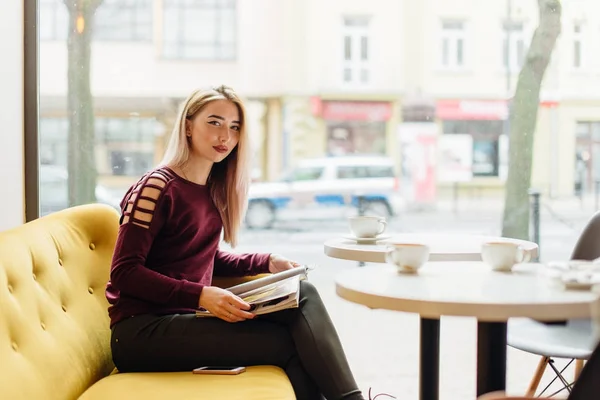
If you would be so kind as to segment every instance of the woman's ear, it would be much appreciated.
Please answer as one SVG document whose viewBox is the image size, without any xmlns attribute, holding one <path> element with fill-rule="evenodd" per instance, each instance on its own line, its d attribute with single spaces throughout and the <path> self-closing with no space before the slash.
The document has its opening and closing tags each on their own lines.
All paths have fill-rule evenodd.
<svg viewBox="0 0 600 400">
<path fill-rule="evenodd" d="M 192 120 L 186 118 L 185 123 L 186 136 L 189 138 L 190 136 L 191 138 L 192 126 Z"/>
</svg>

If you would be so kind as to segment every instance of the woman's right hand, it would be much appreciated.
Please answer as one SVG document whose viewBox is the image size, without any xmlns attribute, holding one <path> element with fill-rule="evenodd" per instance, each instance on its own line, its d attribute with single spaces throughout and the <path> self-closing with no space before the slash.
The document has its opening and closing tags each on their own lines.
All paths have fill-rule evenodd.
<svg viewBox="0 0 600 400">
<path fill-rule="evenodd" d="M 199 306 L 207 310 L 217 317 L 228 322 L 239 322 L 248 319 L 254 318 L 254 314 L 246 311 L 250 309 L 250 305 L 242 300 L 237 296 L 228 291 L 218 287 L 212 286 L 205 286 L 202 290 L 199 300 Z"/>
</svg>

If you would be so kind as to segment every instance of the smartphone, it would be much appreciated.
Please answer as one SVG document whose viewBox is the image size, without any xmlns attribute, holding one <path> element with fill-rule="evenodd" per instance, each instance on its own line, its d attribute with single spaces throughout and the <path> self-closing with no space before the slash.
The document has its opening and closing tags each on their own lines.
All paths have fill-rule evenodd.
<svg viewBox="0 0 600 400">
<path fill-rule="evenodd" d="M 224 366 L 226 367 L 218 366 L 203 366 L 205 367 L 200 367 L 193 370 L 193 374 L 203 374 L 226 375 L 236 375 L 242 373 L 246 371 L 246 367 L 232 367 Z"/>
</svg>

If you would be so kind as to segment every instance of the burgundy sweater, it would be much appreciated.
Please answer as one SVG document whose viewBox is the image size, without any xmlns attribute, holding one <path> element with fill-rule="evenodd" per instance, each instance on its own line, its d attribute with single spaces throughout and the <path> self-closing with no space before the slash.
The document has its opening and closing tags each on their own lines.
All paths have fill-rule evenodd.
<svg viewBox="0 0 600 400">
<path fill-rule="evenodd" d="M 218 248 L 223 227 L 220 215 L 209 194 L 209 187 L 191 182 L 180 177 L 167 167 L 161 167 L 144 175 L 126 194 L 121 205 L 122 211 L 121 222 L 113 256 L 110 277 L 106 290 L 106 296 L 110 305 L 108 310 L 112 325 L 131 316 L 150 313 L 159 315 L 179 313 L 193 313 L 198 307 L 199 297 L 204 286 L 210 286 L 213 276 L 242 276 L 268 272 L 269 254 L 235 254 L 222 251 Z"/>
</svg>

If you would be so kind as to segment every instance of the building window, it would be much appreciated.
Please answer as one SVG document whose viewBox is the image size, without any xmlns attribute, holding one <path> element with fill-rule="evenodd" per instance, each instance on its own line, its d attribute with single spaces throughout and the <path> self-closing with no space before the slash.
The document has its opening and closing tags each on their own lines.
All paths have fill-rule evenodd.
<svg viewBox="0 0 600 400">
<path fill-rule="evenodd" d="M 68 30 L 68 11 L 63 1 L 64 0 L 39 0 L 39 32 L 41 40 L 64 40 L 67 38 Z"/>
<path fill-rule="evenodd" d="M 474 176 L 498 176 L 499 168 L 499 137 L 503 133 L 504 121 L 500 120 L 443 120 L 443 130 L 444 134 L 468 134 L 472 136 L 473 140 L 473 158 L 472 171 Z"/>
<path fill-rule="evenodd" d="M 583 26 L 579 23 L 575 23 L 573 29 L 573 66 L 576 70 L 582 68 L 583 61 L 582 58 L 582 43 L 583 41 L 582 36 Z"/>
<path fill-rule="evenodd" d="M 461 21 L 442 21 L 441 46 L 441 63 L 442 67 L 451 69 L 456 68 L 463 68 L 465 64 L 465 24 Z"/>
<path fill-rule="evenodd" d="M 369 62 L 370 58 L 369 33 L 369 17 L 344 17 L 343 36 L 343 82 L 347 84 L 367 84 L 370 80 Z"/>
<path fill-rule="evenodd" d="M 503 43 L 503 63 L 504 67 L 512 71 L 516 71 L 520 70 L 523 64 L 526 53 L 526 47 L 524 35 L 523 23 L 519 22 L 505 22 L 503 25 L 504 34 Z"/>
<path fill-rule="evenodd" d="M 152 41 L 153 0 L 103 0 L 101 4 L 96 11 L 94 19 L 94 30 L 93 34 L 95 39 L 106 41 Z"/>
<path fill-rule="evenodd" d="M 595 188 L 595 182 L 600 181 L 600 121 L 580 121 L 576 123 L 576 142 L 574 180 L 574 191 L 576 195 L 593 192 Z"/>
<path fill-rule="evenodd" d="M 236 56 L 236 0 L 163 0 L 163 46 L 162 53 L 165 58 L 176 59 L 219 60 L 234 60 Z"/>
</svg>

